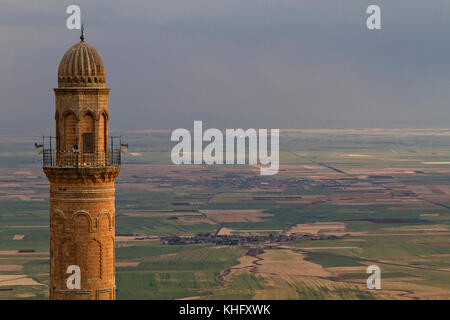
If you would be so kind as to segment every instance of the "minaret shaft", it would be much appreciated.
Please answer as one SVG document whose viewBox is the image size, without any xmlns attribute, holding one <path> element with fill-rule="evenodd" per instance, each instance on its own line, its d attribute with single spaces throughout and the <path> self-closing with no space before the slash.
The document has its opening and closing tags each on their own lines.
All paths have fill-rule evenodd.
<svg viewBox="0 0 450 320">
<path fill-rule="evenodd" d="M 115 148 L 109 146 L 108 131 L 108 103 L 109 89 L 105 87 L 105 72 L 102 59 L 97 50 L 85 42 L 83 37 L 82 41 L 68 50 L 61 61 L 58 72 L 58 88 L 54 89 L 55 93 L 55 101 L 56 143 L 55 150 L 44 148 L 44 171 L 50 182 L 50 299 L 115 299 L 115 189 L 114 184 L 120 170 L 120 145 Z M 76 266 L 80 272 L 80 287 L 73 287 L 72 279 L 73 271 L 68 272 L 68 266 Z"/>
<path fill-rule="evenodd" d="M 115 209 L 114 182 L 120 170 L 119 167 L 109 166 L 111 167 L 87 167 L 69 168 L 47 167 L 44 170 L 50 182 L 50 299 L 115 299 Z M 67 268 L 72 265 L 79 266 L 81 273 L 81 289 L 68 289 L 67 280 L 71 274 L 67 274 Z"/>
</svg>

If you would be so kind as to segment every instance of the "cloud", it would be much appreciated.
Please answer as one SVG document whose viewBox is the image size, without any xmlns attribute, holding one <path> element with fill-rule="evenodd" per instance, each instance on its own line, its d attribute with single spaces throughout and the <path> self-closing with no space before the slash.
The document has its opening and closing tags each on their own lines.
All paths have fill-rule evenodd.
<svg viewBox="0 0 450 320">
<path fill-rule="evenodd" d="M 382 9 L 382 31 L 370 32 L 365 27 L 365 9 L 372 1 L 350 0 L 346 1 L 250 0 L 202 0 L 114 1 L 76 1 L 81 6 L 83 18 L 87 25 L 87 40 L 97 48 L 103 56 L 107 70 L 107 82 L 111 89 L 111 128 L 163 128 L 190 127 L 194 120 L 204 120 L 206 126 L 227 127 L 338 127 L 393 126 L 439 126 L 446 124 L 450 85 L 449 2 L 443 0 L 417 1 L 378 1 Z M 0 59 L 0 130 L 27 128 L 52 131 L 54 106 L 52 87 L 56 86 L 56 74 L 59 61 L 64 53 L 78 38 L 78 32 L 65 29 L 65 8 L 74 1 L 38 1 L 0 1 L 0 39 L 2 43 Z"/>
</svg>

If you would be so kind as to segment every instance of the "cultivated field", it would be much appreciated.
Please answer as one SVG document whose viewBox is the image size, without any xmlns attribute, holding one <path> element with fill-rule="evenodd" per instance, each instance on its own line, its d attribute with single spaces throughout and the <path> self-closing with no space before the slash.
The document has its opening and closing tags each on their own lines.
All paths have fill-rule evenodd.
<svg viewBox="0 0 450 320">
<path fill-rule="evenodd" d="M 170 163 L 170 132 L 121 132 L 129 140 L 130 150 L 124 160 L 125 164 L 117 182 L 116 260 L 117 299 L 435 299 L 450 299 L 450 142 L 450 130 L 284 130 L 280 137 L 281 165 L 278 175 L 262 177 L 257 166 L 175 166 Z M 47 299 L 49 277 L 48 183 L 40 167 L 40 158 L 35 153 L 33 144 L 38 134 L 18 136 L 0 136 L 0 299 Z M 382 290 L 366 289 L 367 266 L 376 264 L 381 268 Z"/>
</svg>

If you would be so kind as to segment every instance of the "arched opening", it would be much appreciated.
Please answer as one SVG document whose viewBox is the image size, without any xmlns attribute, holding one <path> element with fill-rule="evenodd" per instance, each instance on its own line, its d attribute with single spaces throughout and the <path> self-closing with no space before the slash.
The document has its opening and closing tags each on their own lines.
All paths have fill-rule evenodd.
<svg viewBox="0 0 450 320">
<path fill-rule="evenodd" d="M 85 154 L 93 154 L 95 150 L 94 139 L 94 134 L 95 130 L 94 127 L 95 122 L 94 117 L 89 113 L 87 113 L 82 117 L 81 122 L 81 135 L 82 141 L 81 146 L 82 144 L 82 149 L 81 151 Z"/>
<path fill-rule="evenodd" d="M 60 121 L 59 114 L 57 111 L 55 115 L 56 129 L 56 150 L 60 150 Z"/>
<path fill-rule="evenodd" d="M 73 219 L 73 228 L 75 233 L 78 234 L 88 234 L 91 228 L 91 222 L 89 218 L 88 217 L 87 213 L 76 213 Z"/>
<path fill-rule="evenodd" d="M 107 121 L 106 117 L 104 113 L 102 113 L 100 118 L 99 121 L 99 140 L 98 138 L 99 146 L 99 151 L 104 154 L 106 155 L 107 151 Z"/>
<path fill-rule="evenodd" d="M 99 232 L 107 232 L 110 230 L 111 224 L 109 213 L 103 212 L 102 211 L 99 215 L 98 220 L 98 224 L 97 228 Z"/>
<path fill-rule="evenodd" d="M 64 119 L 64 150 L 67 151 L 72 150 L 73 147 L 76 143 L 76 118 L 74 114 L 75 113 L 70 112 L 68 113 L 67 113 Z"/>
</svg>

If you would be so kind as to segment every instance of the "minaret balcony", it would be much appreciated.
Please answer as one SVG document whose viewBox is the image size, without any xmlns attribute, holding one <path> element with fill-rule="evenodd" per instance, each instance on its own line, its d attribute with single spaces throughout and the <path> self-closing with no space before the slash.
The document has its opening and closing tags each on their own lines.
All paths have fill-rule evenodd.
<svg viewBox="0 0 450 320">
<path fill-rule="evenodd" d="M 121 167 L 121 162 L 122 146 L 120 142 L 118 146 L 116 146 L 112 143 L 106 152 L 81 152 L 76 144 L 71 150 L 65 150 L 59 151 L 54 147 L 55 137 L 48 137 L 43 137 L 43 142 L 39 151 L 42 155 L 43 163 L 43 167 L 105 167 L 114 166 Z M 110 141 L 114 141 L 113 137 L 111 137 Z"/>
</svg>

